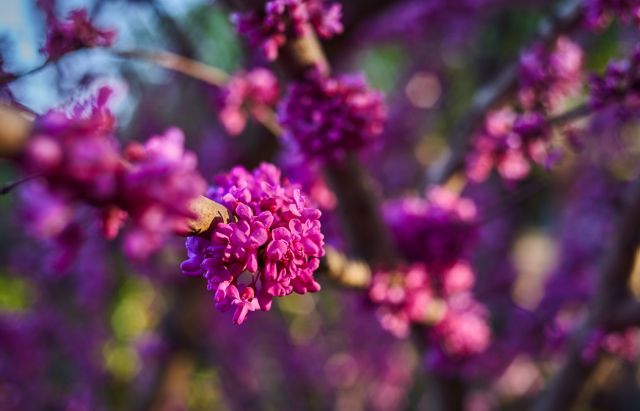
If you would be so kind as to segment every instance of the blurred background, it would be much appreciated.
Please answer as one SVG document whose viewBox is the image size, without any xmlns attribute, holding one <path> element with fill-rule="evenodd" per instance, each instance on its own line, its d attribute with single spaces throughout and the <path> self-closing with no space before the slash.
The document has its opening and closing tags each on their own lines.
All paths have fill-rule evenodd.
<svg viewBox="0 0 640 411">
<path fill-rule="evenodd" d="M 215 309 L 202 279 L 182 276 L 178 267 L 186 255 L 180 238 L 144 265 L 128 262 L 114 245 L 102 240 L 98 227 L 82 226 L 83 241 L 74 263 L 62 273 L 55 270 L 55 245 L 34 243 L 21 229 L 19 194 L 0 195 L 0 410 L 389 410 L 431 410 L 438 372 L 427 372 L 423 347 L 410 339 L 398 339 L 381 328 L 365 291 L 344 289 L 321 275 L 322 293 L 276 299 L 272 312 L 256 314 L 239 328 Z M 465 190 L 487 217 L 473 255 L 477 298 L 489 307 L 495 343 L 480 357 L 458 374 L 466 383 L 466 410 L 526 409 L 558 365 L 567 336 L 561 332 L 564 318 L 574 319 L 584 307 L 593 287 L 592 279 L 628 178 L 635 173 L 640 146 L 631 139 L 638 126 L 632 121 L 609 140 L 591 139 L 580 159 L 570 153 L 553 173 L 536 169 L 518 188 L 510 188 L 495 180 Z M 345 33 L 324 45 L 335 72 L 364 72 L 372 86 L 385 92 L 390 117 L 381 142 L 363 160 L 376 181 L 376 189 L 385 199 L 423 191 L 430 172 L 447 158 L 450 133 L 468 107 L 475 91 L 516 59 L 535 34 L 539 23 L 559 2 L 514 0 L 358 0 L 343 2 Z M 228 137 L 217 116 L 216 88 L 144 61 L 122 58 L 107 50 L 89 49 L 69 54 L 56 63 L 0 89 L 3 99 L 12 99 L 40 114 L 105 83 L 118 92 L 114 107 L 121 141 L 142 140 L 173 125 L 184 129 L 188 147 L 197 153 L 201 171 L 208 178 L 239 163 L 249 168 L 268 160 L 282 165 L 285 173 L 299 173 L 300 164 L 289 160 L 272 134 L 253 121 L 239 137 Z M 232 2 L 216 0 L 58 0 L 57 9 L 60 16 L 77 7 L 87 8 L 97 26 L 117 29 L 116 50 L 168 50 L 233 73 L 241 69 L 267 65 L 239 38 L 229 20 Z M 44 63 L 45 17 L 33 0 L 2 0 L 0 15 L 0 69 L 20 74 Z M 598 373 L 590 396 L 581 400 L 582 409 L 639 409 L 638 370 L 633 355 L 612 357 Z M 601 33 L 578 32 L 573 39 L 584 46 L 586 71 L 601 72 L 610 59 L 624 55 L 638 40 L 637 30 L 615 23 Z M 329 206 L 324 232 L 329 243 L 340 248 L 341 232 Z M 0 184 L 12 182 L 18 175 L 10 163 L 0 161 Z M 557 305 L 547 311 L 537 309 L 549 299 Z M 633 274 L 634 292 L 640 292 L 640 276 Z M 530 318 L 547 314 L 541 324 Z"/>
</svg>

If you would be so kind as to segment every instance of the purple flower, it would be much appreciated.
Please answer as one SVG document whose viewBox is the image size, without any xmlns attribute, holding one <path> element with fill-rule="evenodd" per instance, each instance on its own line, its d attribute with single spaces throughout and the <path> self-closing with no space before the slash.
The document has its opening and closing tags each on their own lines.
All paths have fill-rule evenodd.
<svg viewBox="0 0 640 411">
<path fill-rule="evenodd" d="M 195 155 L 184 150 L 184 136 L 179 129 L 169 129 L 165 135 L 153 137 L 144 144 L 132 143 L 126 148 L 126 157 L 120 152 L 116 138 L 112 134 L 115 122 L 107 107 L 110 88 L 101 88 L 95 98 L 86 103 L 76 104 L 67 111 L 54 110 L 39 118 L 33 135 L 29 140 L 21 162 L 25 171 L 44 180 L 43 185 L 25 191 L 26 210 L 36 210 L 29 219 L 32 233 L 45 240 L 68 232 L 67 227 L 71 222 L 69 215 L 77 214 L 78 207 L 86 204 L 99 209 L 106 237 L 114 238 L 128 217 L 131 226 L 125 237 L 125 251 L 130 257 L 143 259 L 161 246 L 172 232 L 185 232 L 188 218 L 193 217 L 188 204 L 206 190 L 206 184 L 196 169 L 197 163 Z M 34 197 L 34 189 L 42 194 Z M 59 214 L 57 218 L 51 218 L 54 212 Z"/>
<path fill-rule="evenodd" d="M 185 229 L 185 220 L 193 216 L 188 204 L 197 197 L 205 192 L 206 183 L 197 170 L 197 161 L 194 154 L 184 150 L 184 136 L 181 130 L 172 127 L 163 135 L 151 137 L 143 146 L 136 143 L 130 144 L 126 150 L 126 158 L 130 164 L 123 172 L 117 202 L 118 206 L 130 217 L 132 226 L 125 236 L 125 252 L 131 257 L 144 259 L 163 244 L 172 233 Z"/>
<path fill-rule="evenodd" d="M 552 50 L 547 52 L 542 44 L 537 44 L 528 51 L 521 55 L 519 67 L 519 87 L 518 96 L 521 106 L 527 110 L 535 110 L 544 109 L 552 111 L 569 97 L 578 93 L 582 85 L 582 76 L 583 54 L 580 46 L 565 37 L 559 37 L 556 41 Z"/>
<path fill-rule="evenodd" d="M 59 20 L 55 13 L 55 1 L 51 0 L 40 0 L 39 5 L 46 14 L 47 26 L 47 34 L 46 43 L 43 50 L 48 59 L 55 60 L 70 52 L 84 48 L 101 47 L 108 47 L 114 42 L 116 35 L 115 30 L 102 30 L 95 27 L 89 19 L 88 11 L 84 9 L 72 10 L 69 14 L 66 21 Z"/>
<path fill-rule="evenodd" d="M 475 225 L 476 209 L 474 204 L 471 200 L 459 197 L 443 188 L 433 187 L 427 194 L 426 198 L 416 197 L 408 197 L 390 201 L 383 205 L 384 218 L 391 231 L 398 248 L 408 260 L 425 263 L 427 268 L 433 275 L 440 275 L 452 267 L 467 255 L 475 235 Z"/>
<path fill-rule="evenodd" d="M 584 361 L 590 363 L 594 363 L 598 357 L 599 352 L 603 351 L 620 357 L 630 362 L 635 361 L 638 355 L 638 345 L 637 341 L 638 333 L 638 328 L 632 327 L 622 331 L 616 332 L 606 332 L 601 329 L 593 330 L 588 337 L 588 339 L 583 348 L 581 354 Z"/>
<path fill-rule="evenodd" d="M 403 338 L 409 335 L 411 323 L 419 323 L 423 324 L 428 322 L 430 305 L 435 302 L 436 297 L 430 281 L 429 275 L 423 264 L 415 264 L 408 267 L 402 267 L 392 271 L 379 271 L 374 274 L 371 286 L 369 290 L 369 299 L 378 306 L 376 313 L 382 327 L 396 336 Z"/>
<path fill-rule="evenodd" d="M 547 165 L 552 156 L 548 146 L 550 132 L 549 127 L 544 116 L 538 112 L 529 112 L 518 115 L 511 107 L 507 106 L 491 112 L 487 115 L 483 129 L 474 137 L 472 150 L 467 158 L 466 172 L 468 177 L 475 182 L 481 182 L 487 179 L 491 171 L 495 167 L 502 178 L 509 182 L 523 180 L 529 173 L 531 168 L 530 160 Z"/>
<path fill-rule="evenodd" d="M 234 15 L 233 19 L 238 31 L 247 37 L 249 43 L 252 47 L 261 48 L 267 60 L 275 60 L 278 56 L 278 51 L 286 42 L 289 37 L 303 37 L 311 27 L 323 38 L 330 38 L 342 32 L 343 28 L 341 22 L 341 4 L 329 4 L 324 0 L 271 0 L 266 3 L 263 10 L 242 14 Z"/>
<path fill-rule="evenodd" d="M 432 345 L 425 355 L 427 366 L 433 371 L 446 375 L 459 375 L 463 373 L 473 373 L 478 371 L 473 369 L 475 360 L 482 360 L 481 354 L 485 353 L 490 346 L 492 339 L 492 333 L 488 323 L 488 314 L 486 308 L 479 304 L 469 294 L 462 294 L 449 301 L 446 312 L 440 321 L 428 331 L 428 339 Z"/>
<path fill-rule="evenodd" d="M 219 92 L 217 103 L 219 107 L 218 116 L 227 133 L 233 136 L 240 134 L 246 126 L 248 114 L 258 119 L 266 119 L 270 114 L 271 109 L 275 106 L 279 98 L 279 89 L 277 79 L 269 69 L 257 68 L 246 73 L 242 72 L 233 76 Z"/>
<path fill-rule="evenodd" d="M 585 5 L 586 21 L 589 26 L 594 29 L 602 29 L 608 26 L 614 16 L 619 17 L 624 23 L 628 23 L 632 22 L 637 25 L 640 25 L 640 2 L 637 0 L 586 0 Z"/>
<path fill-rule="evenodd" d="M 408 336 L 412 325 L 419 325 L 424 327 L 425 336 L 431 345 L 427 353 L 427 361 L 432 368 L 445 373 L 458 369 L 458 364 L 487 349 L 491 341 L 491 332 L 488 322 L 488 314 L 486 308 L 474 299 L 470 293 L 475 277 L 471 267 L 465 261 L 460 261 L 449 269 L 439 274 L 428 271 L 424 264 L 415 264 L 390 270 L 381 270 L 374 273 L 368 297 L 376 306 L 376 314 L 382 327 L 397 337 L 403 338 Z"/>
<path fill-rule="evenodd" d="M 108 100 L 112 91 L 108 88 L 104 87 L 98 90 L 97 96 L 86 102 L 76 104 L 69 110 L 52 110 L 37 120 L 35 130 L 26 147 L 22 163 L 26 171 L 31 174 L 44 176 L 51 189 L 61 192 L 67 197 L 84 201 L 99 206 L 109 202 L 115 195 L 117 188 L 117 175 L 124 167 L 118 149 L 118 143 L 112 134 L 115 123 L 107 107 Z"/>
<path fill-rule="evenodd" d="M 307 205 L 307 200 L 297 187 L 282 179 L 280 172 L 274 165 L 263 164 L 251 173 L 240 166 L 233 168 L 229 173 L 218 176 L 208 195 L 213 199 L 226 205 L 233 213 L 235 221 L 218 224 L 214 230 L 210 240 L 191 238 L 186 243 L 188 259 L 180 265 L 185 275 L 203 275 L 207 282 L 208 289 L 214 292 L 214 299 L 217 309 L 224 310 L 235 307 L 234 323 L 241 324 L 249 312 L 259 310 L 266 311 L 270 309 L 273 297 L 281 297 L 295 292 L 300 294 L 319 291 L 320 286 L 313 277 L 313 272 L 319 267 L 319 257 L 324 255 L 324 238 L 320 230 L 320 211 Z"/>
<path fill-rule="evenodd" d="M 362 75 L 347 75 L 334 78 L 324 76 L 316 70 L 308 74 L 306 79 L 292 85 L 286 99 L 280 107 L 279 116 L 289 138 L 293 139 L 300 149 L 307 157 L 327 161 L 340 160 L 349 152 L 365 148 L 376 142 L 384 127 L 386 112 L 382 93 L 369 89 Z"/>
<path fill-rule="evenodd" d="M 621 117 L 627 117 L 637 110 L 640 103 L 640 47 L 637 47 L 633 52 L 630 57 L 624 60 L 614 61 L 610 63 L 602 75 L 593 75 L 590 79 L 591 90 L 590 97 L 590 104 L 593 109 L 599 110 L 609 106 L 613 106 Z"/>
</svg>

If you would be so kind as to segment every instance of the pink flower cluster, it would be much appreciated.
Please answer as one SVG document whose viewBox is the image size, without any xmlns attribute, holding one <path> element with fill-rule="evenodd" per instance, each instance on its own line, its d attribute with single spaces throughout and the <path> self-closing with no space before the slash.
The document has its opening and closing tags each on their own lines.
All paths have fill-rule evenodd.
<svg viewBox="0 0 640 411">
<path fill-rule="evenodd" d="M 346 75 L 335 78 L 325 76 L 314 69 L 304 80 L 293 84 L 279 110 L 280 121 L 288 137 L 292 138 L 302 152 L 309 158 L 327 161 L 339 161 L 345 157 L 347 153 L 368 147 L 375 142 L 383 130 L 386 117 L 383 93 L 369 89 L 364 78 L 360 75 Z"/>
<path fill-rule="evenodd" d="M 628 59 L 611 62 L 607 67 L 604 73 L 599 76 L 595 75 L 591 77 L 590 82 L 591 87 L 590 98 L 590 104 L 592 108 L 598 110 L 610 106 L 616 107 L 618 114 L 623 115 L 630 114 L 630 112 L 635 112 L 640 105 L 640 47 L 637 47 Z"/>
<path fill-rule="evenodd" d="M 381 270 L 374 274 L 369 294 L 370 299 L 378 305 L 377 314 L 383 327 L 399 337 L 407 336 L 413 323 L 429 326 L 427 337 L 435 346 L 432 357 L 462 358 L 481 352 L 488 346 L 491 336 L 485 308 L 474 299 L 471 293 L 475 280 L 475 276 L 466 258 L 476 230 L 476 207 L 472 201 L 458 196 L 440 187 L 434 187 L 427 192 L 426 198 L 411 197 L 388 202 L 383 205 L 384 218 L 391 230 L 397 247 L 413 265 L 392 270 Z"/>
<path fill-rule="evenodd" d="M 519 67 L 519 85 L 518 96 L 521 106 L 526 110 L 540 110 L 553 111 L 570 96 L 576 95 L 581 89 L 583 77 L 582 72 L 584 59 L 582 49 L 568 38 L 560 36 L 556 41 L 553 50 L 547 52 L 542 44 L 537 44 L 521 55 Z"/>
<path fill-rule="evenodd" d="M 633 327 L 617 332 L 606 332 L 602 329 L 598 329 L 591 332 L 585 345 L 581 353 L 583 360 L 590 362 L 594 362 L 598 357 L 598 353 L 601 351 L 618 356 L 628 361 L 632 362 L 636 360 L 639 354 L 638 337 L 638 328 Z"/>
<path fill-rule="evenodd" d="M 557 159 L 557 152 L 549 146 L 550 130 L 546 120 L 547 115 L 555 111 L 565 103 L 568 97 L 576 95 L 580 90 L 582 82 L 583 53 L 580 47 L 565 37 L 559 37 L 551 51 L 545 51 L 542 45 L 537 45 L 521 56 L 519 68 L 519 81 L 518 98 L 520 106 L 520 112 L 506 105 L 487 114 L 483 128 L 475 134 L 473 141 L 473 149 L 468 156 L 466 169 L 467 175 L 472 181 L 479 182 L 486 180 L 494 167 L 506 182 L 520 181 L 529 174 L 532 161 L 543 166 L 551 166 Z"/>
<path fill-rule="evenodd" d="M 321 38 L 330 38 L 342 32 L 343 28 L 341 21 L 342 12 L 341 5 L 337 3 L 329 4 L 324 0 L 271 0 L 266 3 L 263 10 L 233 16 L 237 30 L 246 36 L 250 45 L 261 49 L 268 60 L 275 60 L 278 56 L 279 49 L 286 43 L 287 38 L 304 36 L 310 28 L 314 29 Z"/>
<path fill-rule="evenodd" d="M 186 242 L 188 259 L 180 265 L 185 275 L 203 275 L 207 281 L 208 289 L 215 292 L 215 306 L 222 311 L 234 307 L 233 323 L 240 324 L 244 321 L 249 311 L 270 310 L 273 297 L 281 297 L 295 292 L 301 294 L 320 290 L 320 286 L 312 275 L 319 265 L 319 257 L 324 255 L 324 239 L 320 229 L 320 210 L 307 206 L 307 200 L 297 187 L 282 179 L 280 171 L 273 165 L 264 163 L 251 173 L 240 166 L 233 168 L 228 174 L 220 175 L 207 196 L 225 205 L 232 211 L 236 221 L 217 224 L 210 239 L 191 237 Z"/>
<path fill-rule="evenodd" d="M 473 149 L 467 158 L 466 173 L 470 180 L 477 182 L 481 182 L 487 179 L 491 171 L 495 167 L 502 178 L 508 181 L 517 181 L 529 174 L 530 166 L 523 148 L 522 138 L 514 132 L 514 123 L 517 117 L 516 112 L 509 106 L 489 112 L 486 118 L 482 131 L 476 134 L 473 141 Z"/>
<path fill-rule="evenodd" d="M 399 268 L 393 271 L 379 271 L 374 274 L 369 293 L 370 300 L 378 306 L 376 313 L 382 327 L 398 337 L 408 337 L 411 323 L 427 323 L 430 318 L 430 304 L 436 299 L 424 264 L 415 264 L 410 266 Z"/>
<path fill-rule="evenodd" d="M 550 133 L 548 125 L 543 115 L 538 112 L 532 112 L 518 115 L 508 106 L 488 113 L 484 128 L 475 138 L 472 151 L 467 160 L 467 175 L 471 181 L 480 182 L 486 180 L 494 166 L 501 177 L 508 182 L 519 181 L 526 177 L 529 173 L 531 168 L 530 161 L 545 165 L 550 165 L 554 161 L 553 153 L 547 146 L 547 141 Z"/>
<path fill-rule="evenodd" d="M 448 270 L 461 260 L 465 258 L 474 239 L 476 228 L 476 207 L 472 201 L 461 197 L 441 187 L 433 187 L 427 193 L 425 198 L 419 197 L 408 197 L 386 202 L 383 206 L 384 220 L 391 230 L 396 246 L 408 260 L 426 264 L 426 268 L 434 275 Z"/>
<path fill-rule="evenodd" d="M 602 29 L 609 25 L 613 17 L 617 16 L 625 23 L 634 23 L 640 27 L 640 2 L 637 0 L 587 0 L 585 5 L 586 21 L 589 26 L 594 29 Z"/>
<path fill-rule="evenodd" d="M 430 331 L 428 337 L 433 346 L 426 354 L 427 366 L 433 370 L 445 374 L 454 371 L 467 360 L 484 352 L 489 348 L 492 340 L 492 332 L 489 324 L 488 311 L 483 305 L 472 298 L 470 294 L 462 294 L 449 300 L 448 308 L 441 321 L 436 324 Z"/>
<path fill-rule="evenodd" d="M 376 313 L 382 327 L 399 337 L 408 337 L 412 323 L 429 326 L 427 337 L 436 347 L 430 355 L 436 357 L 442 355 L 453 358 L 466 357 L 484 351 L 491 340 L 491 332 L 487 322 L 487 312 L 471 295 L 471 289 L 474 284 L 475 278 L 471 268 L 466 262 L 460 261 L 448 269 L 437 274 L 427 270 L 424 264 L 415 264 L 390 271 L 375 272 L 369 294 L 370 299 L 378 306 Z"/>
<path fill-rule="evenodd" d="M 47 195 L 41 197 L 41 209 L 64 210 L 59 219 L 41 219 L 34 231 L 48 237 L 61 234 L 72 216 L 76 205 L 87 204 L 101 211 L 105 235 L 111 238 L 116 236 L 125 219 L 131 220 L 131 228 L 125 236 L 125 252 L 133 258 L 145 258 L 153 251 L 159 248 L 167 237 L 175 230 L 185 230 L 187 218 L 192 217 L 188 202 L 204 192 L 206 185 L 196 169 L 196 158 L 193 154 L 184 150 L 184 136 L 179 129 L 170 129 L 164 135 L 153 137 L 144 144 L 132 143 L 121 153 L 113 133 L 115 121 L 106 105 L 112 90 L 103 86 L 93 100 L 75 105 L 69 111 L 53 110 L 38 119 L 34 133 L 28 143 L 21 162 L 26 173 L 43 179 L 36 182 Z M 34 196 L 28 196 L 29 201 L 40 201 Z"/>
<path fill-rule="evenodd" d="M 39 0 L 39 5 L 46 14 L 47 30 L 46 43 L 43 50 L 48 59 L 55 60 L 70 52 L 84 48 L 101 47 L 108 47 L 114 42 L 116 35 L 115 30 L 102 30 L 95 27 L 89 19 L 88 11 L 84 9 L 72 10 L 69 14 L 66 21 L 59 20 L 55 12 L 55 1 L 51 0 Z"/>
<path fill-rule="evenodd" d="M 233 76 L 218 94 L 217 103 L 219 110 L 218 117 L 226 131 L 233 136 L 240 134 L 246 128 L 248 113 L 259 120 L 266 119 L 273 107 L 277 104 L 280 93 L 277 79 L 271 71 L 264 68 L 257 68 L 247 72 L 242 72 Z"/>
</svg>

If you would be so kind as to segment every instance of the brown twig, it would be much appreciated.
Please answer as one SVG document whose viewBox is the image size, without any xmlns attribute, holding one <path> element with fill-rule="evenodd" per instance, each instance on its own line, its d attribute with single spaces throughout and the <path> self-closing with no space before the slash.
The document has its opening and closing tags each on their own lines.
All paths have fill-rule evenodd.
<svg viewBox="0 0 640 411">
<path fill-rule="evenodd" d="M 587 104 L 582 104 L 566 111 L 566 112 L 560 114 L 547 119 L 547 124 L 551 126 L 556 126 L 568 123 L 581 118 L 589 115 L 593 113 L 593 109 Z"/>
<path fill-rule="evenodd" d="M 15 189 L 15 188 L 24 183 L 33 179 L 40 177 L 41 175 L 35 174 L 37 175 L 32 175 L 21 178 L 11 182 L 7 183 L 0 187 L 0 195 L 5 195 L 9 193 Z"/>
<path fill-rule="evenodd" d="M 49 65 L 54 60 L 46 59 L 42 64 L 24 72 L 18 74 L 8 73 L 3 73 L 0 76 L 0 86 L 2 86 L 12 82 L 37 73 L 41 71 Z"/>
<path fill-rule="evenodd" d="M 132 50 L 111 50 L 114 55 L 123 58 L 132 58 L 149 62 L 169 70 L 174 71 L 216 87 L 224 87 L 227 83 L 230 77 L 226 72 L 210 65 L 166 51 Z M 275 112 L 271 110 L 264 109 L 264 114 L 253 117 L 275 136 L 280 137 L 283 133 Z"/>
<path fill-rule="evenodd" d="M 224 86 L 229 79 L 229 75 L 225 72 L 217 68 L 189 58 L 184 57 L 174 53 L 166 51 L 155 51 L 135 49 L 133 50 L 115 50 L 110 50 L 113 55 L 124 58 L 132 58 L 147 61 L 162 67 L 188 76 L 199 80 L 205 83 L 219 87 Z"/>
</svg>

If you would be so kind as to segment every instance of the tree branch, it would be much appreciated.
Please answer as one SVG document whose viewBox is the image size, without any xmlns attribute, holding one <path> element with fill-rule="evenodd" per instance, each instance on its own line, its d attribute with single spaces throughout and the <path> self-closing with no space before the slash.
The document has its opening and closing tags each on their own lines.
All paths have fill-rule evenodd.
<svg viewBox="0 0 640 411">
<path fill-rule="evenodd" d="M 31 132 L 34 118 L 30 113 L 27 113 L 15 107 L 3 104 L 0 104 L 0 123 L 3 127 L 0 127 L 0 157 L 10 158 L 14 158 L 20 154 Z"/>
<path fill-rule="evenodd" d="M 146 61 L 162 67 L 188 76 L 199 80 L 205 83 L 219 87 L 224 86 L 229 79 L 229 75 L 225 72 L 217 68 L 189 58 L 167 51 L 153 51 L 137 49 L 127 50 L 120 50 L 110 49 L 109 51 L 116 56 L 124 58 L 133 58 Z"/>
</svg>

